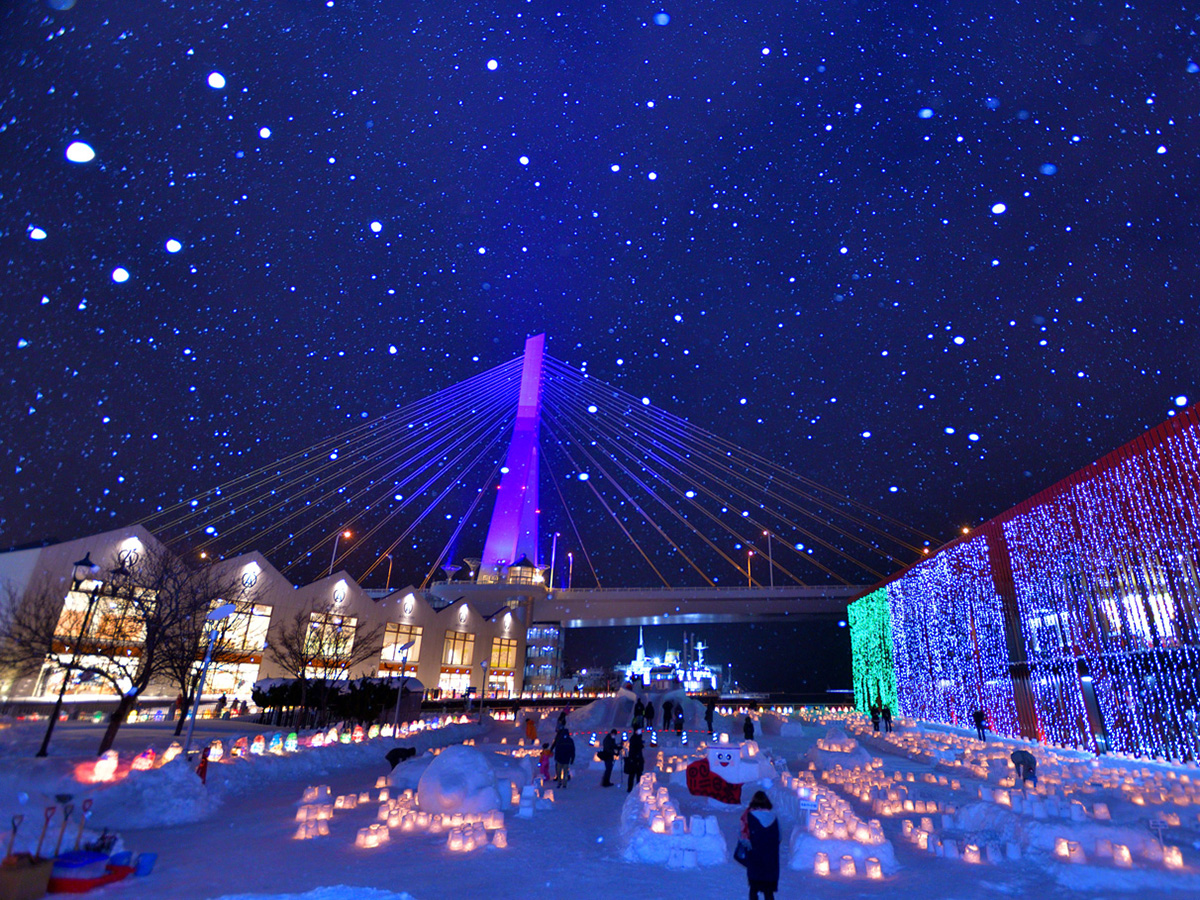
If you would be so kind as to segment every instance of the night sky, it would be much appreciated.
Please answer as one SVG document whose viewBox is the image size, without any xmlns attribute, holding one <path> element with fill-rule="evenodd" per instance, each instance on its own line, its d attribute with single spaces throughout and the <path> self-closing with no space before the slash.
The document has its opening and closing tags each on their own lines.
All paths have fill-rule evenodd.
<svg viewBox="0 0 1200 900">
<path fill-rule="evenodd" d="M 546 331 L 550 355 L 942 540 L 1028 496 L 1169 416 L 1196 391 L 1200 76 L 1194 14 L 1171 2 L 1000 3 L 706 2 L 658 6 L 531 1 L 501 4 L 270 0 L 239 4 L 18 0 L 0 9 L 0 249 L 2 288 L 0 546 L 75 536 L 140 520 L 156 510 L 518 356 L 526 335 Z M 446 541 L 446 524 L 415 533 L 396 560 L 396 581 L 419 581 Z M 614 537 L 612 579 L 633 555 Z M 457 552 L 478 554 L 476 523 Z M 380 536 L 357 563 L 364 568 L 388 541 Z"/>
</svg>

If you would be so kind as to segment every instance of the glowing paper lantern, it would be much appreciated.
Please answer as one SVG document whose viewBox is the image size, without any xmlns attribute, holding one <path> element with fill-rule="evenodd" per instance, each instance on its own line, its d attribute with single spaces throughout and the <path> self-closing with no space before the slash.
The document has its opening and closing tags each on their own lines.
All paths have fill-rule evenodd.
<svg viewBox="0 0 1200 900">
<path fill-rule="evenodd" d="M 118 763 L 118 753 L 114 750 L 110 750 L 102 754 L 95 764 L 93 770 L 93 780 L 97 782 L 107 782 L 115 780 L 115 776 Z"/>
<path fill-rule="evenodd" d="M 147 748 L 134 759 L 131 765 L 132 770 L 143 771 L 154 768 L 155 758 L 155 751 L 151 748 Z"/>
<path fill-rule="evenodd" d="M 361 743 L 365 737 L 363 726 L 359 725 L 353 729 L 352 738 L 353 743 Z"/>
<path fill-rule="evenodd" d="M 220 740 L 215 740 L 210 744 L 209 761 L 212 762 L 217 762 L 224 757 L 224 751 L 222 743 Z"/>
<path fill-rule="evenodd" d="M 268 746 L 268 752 L 274 755 L 282 755 L 284 751 L 284 740 L 282 734 L 278 733 L 274 733 L 271 737 Z"/>
<path fill-rule="evenodd" d="M 815 875 L 822 876 L 828 876 L 830 871 L 828 855 L 824 852 L 817 852 L 814 856 L 813 870 Z"/>
</svg>

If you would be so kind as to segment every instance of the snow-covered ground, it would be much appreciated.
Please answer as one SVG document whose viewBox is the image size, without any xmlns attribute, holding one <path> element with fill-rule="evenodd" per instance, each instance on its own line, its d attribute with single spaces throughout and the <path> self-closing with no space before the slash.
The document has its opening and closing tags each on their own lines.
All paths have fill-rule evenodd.
<svg viewBox="0 0 1200 900">
<path fill-rule="evenodd" d="M 23 722 L 0 728 L 0 816 L 25 815 L 16 849 L 36 844 L 46 806 L 60 793 L 94 801 L 88 835 L 106 827 L 119 833 L 125 850 L 159 854 L 153 873 L 99 889 L 96 897 L 249 900 L 431 900 L 524 900 L 605 895 L 723 900 L 746 895 L 744 870 L 730 859 L 742 809 L 689 795 L 681 770 L 707 736 L 690 730 L 686 747 L 672 734 L 645 754 L 653 786 L 600 788 L 601 767 L 588 743 L 616 713 L 606 708 L 572 713 L 578 757 L 570 786 L 548 790 L 536 783 L 536 756 L 519 742 L 524 731 L 507 724 L 452 724 L 411 735 L 212 763 L 206 787 L 181 759 L 147 771 L 128 771 L 129 761 L 149 745 L 161 754 L 173 739 L 168 725 L 126 726 L 120 735 L 118 781 L 88 784 L 102 727 L 77 723 L 60 725 L 49 759 L 33 759 L 43 725 Z M 796 717 L 761 728 L 760 749 L 778 774 L 764 787 L 775 802 L 783 836 L 780 897 L 1053 898 L 1200 898 L 1200 769 L 1106 758 L 1001 740 L 981 744 L 962 733 L 902 722 L 891 736 L 871 734 L 869 721 Z M 276 731 L 232 720 L 198 723 L 197 744 L 220 739 L 227 750 L 240 737 Z M 1030 747 L 1039 759 L 1040 789 L 1026 792 L 1013 783 L 1007 755 L 1016 746 Z M 325 835 L 298 841 L 298 817 L 315 816 L 327 787 L 329 800 L 354 795 L 353 808 L 330 809 Z M 379 782 L 391 769 L 383 755 L 394 746 L 414 747 L 418 756 L 398 766 L 387 789 Z M 451 850 L 455 829 L 479 843 L 473 851 Z M 371 825 L 388 836 L 376 847 L 359 846 Z M 718 731 L 741 734 L 741 717 L 717 721 Z M 433 752 L 466 741 L 474 746 L 435 759 Z M 69 823 L 64 846 L 73 845 L 78 818 Z M 844 856 L 854 860 L 854 875 L 840 875 Z M 56 817 L 46 843 L 51 850 L 61 823 Z M 879 860 L 881 879 L 868 878 L 871 860 Z"/>
</svg>

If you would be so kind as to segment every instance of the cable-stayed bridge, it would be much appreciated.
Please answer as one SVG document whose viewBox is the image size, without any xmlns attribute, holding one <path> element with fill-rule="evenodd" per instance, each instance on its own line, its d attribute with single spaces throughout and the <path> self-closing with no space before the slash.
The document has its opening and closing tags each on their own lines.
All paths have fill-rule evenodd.
<svg viewBox="0 0 1200 900">
<path fill-rule="evenodd" d="M 925 553 L 931 537 L 587 373 L 544 354 L 544 334 L 528 338 L 524 355 L 275 460 L 195 496 L 159 509 L 141 522 L 181 552 L 219 558 L 257 549 L 283 571 L 310 577 L 342 567 L 372 589 L 408 580 L 442 593 L 517 590 L 537 603 L 536 618 L 586 625 L 666 621 L 731 621 L 836 613 L 862 585 L 873 583 Z"/>
</svg>

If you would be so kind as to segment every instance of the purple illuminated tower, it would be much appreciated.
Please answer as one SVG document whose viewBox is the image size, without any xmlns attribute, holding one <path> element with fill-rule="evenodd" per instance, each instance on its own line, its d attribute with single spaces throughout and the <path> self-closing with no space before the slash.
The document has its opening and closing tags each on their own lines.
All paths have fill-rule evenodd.
<svg viewBox="0 0 1200 900">
<path fill-rule="evenodd" d="M 539 493 L 539 437 L 545 334 L 539 334 L 526 340 L 516 419 L 484 548 L 477 582 L 492 583 L 502 580 L 504 568 L 525 558 L 530 567 L 540 567 L 538 537 Z"/>
</svg>

